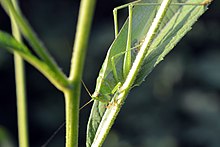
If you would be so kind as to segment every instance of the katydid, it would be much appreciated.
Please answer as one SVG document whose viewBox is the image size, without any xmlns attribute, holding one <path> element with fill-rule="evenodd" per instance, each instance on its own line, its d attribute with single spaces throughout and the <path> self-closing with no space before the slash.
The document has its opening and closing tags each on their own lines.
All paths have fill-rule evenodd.
<svg viewBox="0 0 220 147">
<path fill-rule="evenodd" d="M 109 103 L 116 92 L 123 86 L 130 71 L 133 66 L 134 61 L 138 58 L 137 55 L 145 42 L 145 54 L 150 50 L 150 45 L 153 40 L 156 33 L 158 33 L 158 29 L 161 25 L 160 24 L 164 16 L 162 16 L 154 25 L 152 22 L 156 14 L 158 14 L 157 7 L 161 5 L 161 3 L 147 3 L 148 0 L 139 0 L 115 8 L 113 11 L 115 31 L 115 39 L 108 52 L 105 60 L 102 66 L 102 68 L 97 79 L 96 87 L 95 91 L 91 96 L 92 100 L 90 101 L 96 100 L 93 108 L 97 107 L 99 110 L 99 117 L 104 117 L 105 110 L 100 109 L 106 109 L 105 103 Z M 129 15 L 127 21 L 119 33 L 118 26 L 117 11 L 124 8 L 128 8 Z M 185 6 L 186 5 L 197 5 L 204 6 L 210 3 L 212 0 L 205 0 L 200 3 L 193 3 L 189 2 L 181 3 L 170 3 L 172 0 L 168 0 L 165 7 L 169 7 L 169 5 Z M 152 23 L 140 22 L 137 26 L 137 22 L 142 18 L 139 18 L 141 13 L 146 13 L 136 9 L 133 9 L 136 7 L 150 7 L 145 15 L 141 15 L 144 20 L 150 20 Z M 152 25 L 158 27 L 147 37 L 148 32 Z M 90 115 L 90 121 L 88 124 L 96 118 L 95 113 Z M 150 38 L 149 45 L 146 45 L 145 40 L 146 37 Z M 117 48 L 119 43 L 122 48 Z M 137 29 L 143 26 L 143 30 Z M 166 13 L 164 9 L 162 13 Z M 94 120 L 95 124 L 98 120 Z M 163 24 L 164 27 L 167 24 Z M 123 90 L 119 92 L 123 92 L 124 88 Z M 154 2 L 153 0 L 150 1 Z"/>
<path fill-rule="evenodd" d="M 112 66 L 109 68 L 113 71 L 107 71 L 107 67 L 106 67 L 106 71 L 102 72 L 102 69 L 97 79 L 96 87 L 95 91 L 91 96 L 92 99 L 97 100 L 103 102 L 109 102 L 111 97 L 110 94 L 113 95 L 122 84 L 126 78 L 130 70 L 134 60 L 136 57 L 138 51 L 143 42 L 143 41 L 146 36 L 141 37 L 139 38 L 140 40 L 135 39 L 137 38 L 133 38 L 132 32 L 133 32 L 132 28 L 133 8 L 135 6 L 158 6 L 162 3 L 147 3 L 143 1 L 145 0 L 138 0 L 133 2 L 114 8 L 113 12 L 114 22 L 115 38 L 117 41 L 117 37 L 119 33 L 118 28 L 118 21 L 117 14 L 118 10 L 126 8 L 128 8 L 128 20 L 126 44 L 124 51 L 122 51 L 113 55 L 107 55 L 106 60 L 108 57 L 109 61 L 110 59 L 111 65 L 106 65 L 110 63 L 103 63 L 103 69 L 106 66 Z M 115 83 L 115 85 L 108 90 L 102 92 L 101 87 L 101 85 L 106 84 L 104 83 L 108 82 L 106 77 L 108 76 L 109 72 L 113 72 L 112 73 Z M 181 6 L 188 5 L 204 5 L 204 6 L 210 3 L 211 3 L 212 0 L 204 0 L 203 2 L 199 3 L 188 2 L 186 3 L 172 3 L 169 5 L 183 5 Z M 124 55 L 123 60 L 123 65 L 121 65 L 122 69 L 120 69 L 121 71 L 117 70 L 116 66 L 117 62 L 115 59 Z M 135 52 L 134 59 L 132 59 L 132 49 Z M 137 41 L 135 45 L 132 46 L 132 42 L 134 42 Z M 122 73 L 117 73 L 120 72 Z"/>
<path fill-rule="evenodd" d="M 172 3 L 177 6 L 170 7 L 172 0 L 163 0 L 158 10 L 155 6 L 159 3 L 147 3 L 145 0 L 141 1 L 136 1 L 120 7 L 118 8 L 128 7 L 129 11 L 129 16 L 127 21 L 118 35 L 117 27 L 116 25 L 115 34 L 116 38 L 113 43 L 108 52 L 99 75 L 95 91 L 93 95 L 96 100 L 93 105 L 87 128 L 87 141 L 86 145 L 89 147 L 94 147 L 101 146 L 104 141 L 120 110 L 131 88 L 141 84 L 145 78 L 152 70 L 176 44 L 186 33 L 197 19 L 208 8 L 203 6 L 205 6 L 211 2 L 210 0 L 194 0 L 200 3 L 188 3 L 188 1 L 184 3 Z M 131 50 L 131 43 L 136 39 L 140 41 L 144 39 L 143 43 L 140 48 L 136 56 L 132 57 L 130 50 Z M 106 109 L 104 104 L 100 101 L 104 99 L 103 95 L 110 92 L 113 94 L 110 100 L 110 102 L 114 104 Z M 124 59 L 113 62 L 112 59 L 117 55 L 122 53 L 125 52 Z M 148 5 L 150 8 L 136 8 Z M 186 5 L 190 6 L 188 8 L 184 7 Z M 200 5 L 197 10 L 196 5 Z M 115 17 L 113 21 L 118 21 Z M 116 87 L 118 90 L 115 91 Z"/>
</svg>

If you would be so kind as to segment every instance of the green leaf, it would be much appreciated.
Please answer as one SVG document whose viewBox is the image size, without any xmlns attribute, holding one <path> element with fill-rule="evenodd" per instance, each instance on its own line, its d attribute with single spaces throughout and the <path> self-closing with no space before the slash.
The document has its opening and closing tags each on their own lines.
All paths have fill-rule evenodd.
<svg viewBox="0 0 220 147">
<path fill-rule="evenodd" d="M 6 48 L 10 51 L 13 52 L 13 49 L 19 52 L 24 52 L 22 53 L 30 54 L 30 52 L 27 47 L 23 44 L 15 40 L 10 34 L 0 31 L 0 47 L 5 48 Z"/>
<path fill-rule="evenodd" d="M 28 48 L 22 43 L 19 42 L 9 34 L 4 32 L 0 31 L 0 48 L 6 48 L 9 52 L 13 53 L 15 52 L 17 53 L 23 58 L 31 64 L 37 69 L 44 75 L 48 78 L 50 82 L 54 84 L 58 89 L 62 89 L 70 86 L 67 80 L 56 73 L 48 64 L 43 61 L 42 61 L 32 54 Z"/>
<path fill-rule="evenodd" d="M 200 5 L 170 5 L 170 7 L 161 23 L 160 28 L 155 37 L 146 55 L 145 60 L 132 87 L 140 85 L 149 74 L 159 62 L 163 60 L 164 56 L 169 53 L 181 38 L 190 30 L 192 25 L 196 22 L 199 17 L 206 11 L 207 7 Z M 110 94 L 112 90 L 118 82 L 123 83 L 125 80 L 122 75 L 123 55 L 119 57 L 115 60 L 116 67 L 119 78 L 120 81 L 116 81 L 113 76 L 112 70 L 111 59 L 114 56 L 125 51 L 126 46 L 127 32 L 127 21 L 126 21 L 118 36 L 113 42 L 108 52 L 99 74 L 97 81 L 95 92 L 99 94 L 99 99 L 100 99 L 107 94 Z M 136 40 L 140 41 L 144 39 L 146 35 L 154 17 L 157 11 L 158 6 L 134 6 L 133 12 L 132 33 L 132 37 L 133 47 Z M 96 131 L 103 126 L 108 116 L 109 111 L 113 111 L 110 109 L 106 109 L 106 104 L 99 101 L 95 100 L 92 108 L 87 128 L 87 147 L 93 146 L 92 145 L 99 134 L 100 133 Z M 185 0 L 184 2 L 191 3 L 200 3 L 204 0 L 193 0 L 189 1 Z M 136 56 L 136 53 L 132 50 L 132 63 Z M 148 3 L 156 1 L 150 0 L 144 0 L 141 2 L 146 2 Z M 111 123 L 109 127 L 110 128 L 113 123 Z M 171 1 L 174 2 L 181 2 L 179 1 Z M 104 135 L 103 139 L 106 137 Z"/>
<path fill-rule="evenodd" d="M 49 53 L 46 48 L 37 36 L 28 22 L 22 14 L 22 13 L 15 9 L 13 5 L 11 0 L 0 0 L 2 6 L 7 14 L 16 21 L 16 25 L 17 24 L 19 29 L 23 36 L 29 43 L 36 55 L 51 68 L 56 75 L 57 76 L 61 79 L 63 79 L 59 81 L 68 81 L 66 76 L 61 70 L 55 61 Z M 64 83 L 66 84 L 62 86 L 63 88 L 61 89 L 68 87 L 68 83 L 66 82 Z M 60 89 L 59 87 L 58 89 Z"/>
<path fill-rule="evenodd" d="M 0 2 L 2 3 L 1 4 L 4 9 L 8 15 L 12 15 L 11 16 L 16 22 L 19 27 L 19 29 L 22 33 L 22 34 L 29 43 L 38 56 L 46 62 L 48 62 L 48 64 L 51 64 L 49 63 L 54 61 L 51 61 L 50 56 L 46 49 L 31 27 L 28 22 L 25 18 L 20 11 L 16 10 L 13 5 L 11 0 L 4 0 Z"/>
<path fill-rule="evenodd" d="M 134 84 L 135 86 L 139 86 L 154 68 L 157 64 L 163 60 L 165 56 L 169 53 L 185 34 L 192 29 L 192 25 L 197 21 L 198 17 L 202 15 L 207 9 L 207 7 L 195 5 L 196 6 L 188 6 L 181 7 L 178 11 L 170 10 L 176 12 L 172 14 L 174 14 L 175 15 L 169 14 L 173 16 L 171 17 L 167 15 L 168 18 L 173 18 L 166 23 L 163 28 L 161 28 L 159 33 L 155 39 L 154 40 L 148 53 L 145 58 L 145 61 L 138 75 Z M 201 2 L 201 0 L 196 0 L 198 1 L 193 1 L 193 3 L 197 2 Z"/>
</svg>

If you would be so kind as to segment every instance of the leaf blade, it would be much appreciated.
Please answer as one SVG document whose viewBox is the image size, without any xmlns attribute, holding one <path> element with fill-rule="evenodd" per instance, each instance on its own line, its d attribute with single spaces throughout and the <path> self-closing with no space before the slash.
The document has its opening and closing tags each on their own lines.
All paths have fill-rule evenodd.
<svg viewBox="0 0 220 147">
<path fill-rule="evenodd" d="M 189 8 L 182 9 L 186 6 L 180 7 L 182 6 L 176 6 L 170 9 L 167 13 L 166 18 L 162 22 L 161 26 L 160 31 L 158 31 L 156 36 L 145 58 L 144 64 L 140 70 L 136 80 L 133 86 L 139 86 L 154 68 L 164 57 L 165 55 L 169 53 L 176 44 L 190 29 L 192 25 L 196 22 L 197 18 L 203 14 L 206 10 L 206 7 L 200 6 L 187 6 Z M 120 48 L 125 48 L 125 45 L 118 40 L 126 40 L 126 33 L 127 27 L 126 29 L 126 22 L 119 35 L 114 41 L 108 52 L 97 80 L 96 90 L 102 93 L 107 92 L 114 88 L 118 81 L 115 81 L 111 72 L 112 68 L 109 63 L 110 59 L 116 51 L 117 47 L 120 53 L 124 50 Z M 93 105 L 88 124 L 87 133 L 87 147 L 91 146 L 95 138 L 94 134 L 96 134 L 99 127 L 104 123 L 108 116 L 109 111 L 104 106 L 104 104 L 96 100 Z M 142 25 L 137 26 L 140 27 L 137 32 L 132 30 L 133 35 L 134 33 L 132 40 L 137 39 L 133 37 L 134 36 L 140 38 L 146 35 L 142 34 L 146 34 L 148 29 L 147 24 L 153 19 L 149 19 L 145 20 L 146 26 Z M 137 18 L 141 19 L 140 18 L 145 15 L 143 10 L 138 13 L 134 12 L 137 15 L 132 17 L 134 17 L 133 21 L 138 24 Z M 117 72 L 122 74 L 122 67 L 120 64 L 121 61 L 118 61 L 117 66 Z M 196 0 L 195 2 L 201 3 L 204 0 Z M 178 37 L 173 39 L 173 35 L 177 35 Z M 203 8 L 199 10 L 199 14 L 197 9 L 198 7 Z M 121 77 L 122 82 L 125 80 Z M 189 0 L 184 2 L 190 2 Z M 171 14 L 173 10 L 174 14 Z M 139 30 L 143 29 L 143 31 Z M 150 12 L 154 13 L 153 11 Z"/>
</svg>

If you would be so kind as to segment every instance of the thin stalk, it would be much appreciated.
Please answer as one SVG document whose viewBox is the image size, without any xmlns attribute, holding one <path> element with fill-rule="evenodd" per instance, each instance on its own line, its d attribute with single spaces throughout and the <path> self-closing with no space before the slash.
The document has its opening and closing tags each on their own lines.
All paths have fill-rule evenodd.
<svg viewBox="0 0 220 147">
<path fill-rule="evenodd" d="M 19 55 L 15 53 L 14 56 L 15 72 L 16 86 L 17 104 L 17 112 L 18 128 L 19 146 L 22 147 L 27 147 L 29 146 L 28 129 L 27 111 L 26 96 L 26 86 L 25 79 L 24 64 L 23 60 Z"/>
<path fill-rule="evenodd" d="M 64 90 L 66 109 L 65 107 L 66 113 L 66 147 L 77 147 L 78 145 L 78 134 L 79 108 L 81 84 L 81 82 L 82 76 L 84 63 L 88 41 L 94 11 L 95 5 L 96 0 L 81 0 L 80 8 L 79 13 L 78 19 L 77 30 L 75 37 L 75 41 L 73 49 L 74 50 L 73 52 L 71 64 L 69 80 L 73 88 L 71 89 Z"/>
<path fill-rule="evenodd" d="M 78 145 L 78 129 L 79 123 L 78 125 L 79 117 L 79 98 L 75 96 L 80 94 L 76 92 L 78 90 L 76 89 L 72 89 L 74 90 L 69 90 L 65 91 L 64 95 L 65 97 L 65 103 L 66 121 L 66 147 L 77 147 Z"/>
<path fill-rule="evenodd" d="M 27 114 L 26 95 L 26 88 L 25 73 L 25 69 L 23 60 L 21 56 L 16 53 L 14 55 L 15 72 L 16 86 L 17 104 L 17 110 L 18 128 L 19 146 L 22 147 L 27 147 L 29 146 L 28 135 L 28 129 Z M 22 41 L 20 32 L 16 23 L 11 14 L 10 16 L 12 23 L 12 33 L 16 40 L 17 40 L 20 42 Z M 18 11 L 18 8 L 19 10 L 18 5 L 16 0 L 12 0 L 13 4 Z"/>
</svg>

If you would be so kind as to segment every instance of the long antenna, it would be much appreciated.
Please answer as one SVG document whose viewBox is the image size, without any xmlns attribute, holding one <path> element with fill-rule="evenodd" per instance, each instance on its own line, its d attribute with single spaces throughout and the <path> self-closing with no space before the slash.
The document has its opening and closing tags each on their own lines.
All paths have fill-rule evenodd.
<svg viewBox="0 0 220 147">
<path fill-rule="evenodd" d="M 58 128 L 58 130 L 57 128 L 54 132 L 47 140 L 41 147 L 46 147 L 51 141 L 58 133 L 64 126 L 66 123 L 67 122 L 63 122 Z"/>
<path fill-rule="evenodd" d="M 64 126 L 65 126 L 66 122 L 63 122 L 54 132 L 47 140 L 41 147 L 46 147 L 51 141 L 59 132 Z M 83 81 L 84 80 L 81 80 L 82 84 L 87 92 L 91 98 L 93 97 L 92 96 L 90 92 Z M 80 111 L 94 100 L 92 98 L 91 100 L 86 103 L 82 106 L 80 107 L 79 111 Z"/>
<path fill-rule="evenodd" d="M 94 100 L 92 99 L 86 103 L 82 106 L 80 107 L 79 111 L 80 111 Z"/>
<path fill-rule="evenodd" d="M 82 79 L 81 82 L 87 92 L 92 99 L 92 96 L 90 92 L 83 81 Z"/>
</svg>

